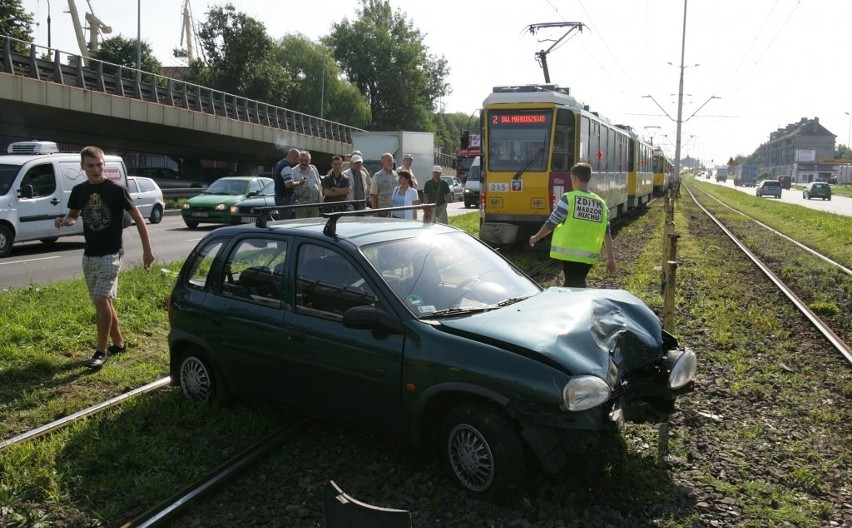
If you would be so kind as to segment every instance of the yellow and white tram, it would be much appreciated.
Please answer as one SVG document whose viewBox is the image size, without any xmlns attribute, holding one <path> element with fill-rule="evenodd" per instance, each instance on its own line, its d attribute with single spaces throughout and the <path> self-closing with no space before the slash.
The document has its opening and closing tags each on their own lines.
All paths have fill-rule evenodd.
<svg viewBox="0 0 852 528">
<path fill-rule="evenodd" d="M 552 85 L 528 85 L 513 87 L 496 87 L 485 100 L 481 114 L 484 135 L 482 158 L 481 217 L 480 238 L 491 245 L 507 244 L 528 239 L 548 217 L 560 196 L 571 190 L 570 169 L 576 162 L 587 162 L 593 167 L 590 189 L 606 201 L 612 219 L 624 214 L 629 210 L 647 203 L 653 192 L 653 147 L 645 143 L 628 127 L 614 125 L 570 95 L 568 89 Z"/>
</svg>

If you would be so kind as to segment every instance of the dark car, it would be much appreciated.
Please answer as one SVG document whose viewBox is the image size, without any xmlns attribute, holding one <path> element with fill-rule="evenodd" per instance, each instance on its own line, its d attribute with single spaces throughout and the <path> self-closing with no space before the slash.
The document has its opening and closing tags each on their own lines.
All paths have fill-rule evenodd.
<svg viewBox="0 0 852 528">
<path fill-rule="evenodd" d="M 807 184 L 803 190 L 803 198 L 809 200 L 813 198 L 821 198 L 824 200 L 831 200 L 831 188 L 829 184 L 824 182 L 812 182 Z"/>
<path fill-rule="evenodd" d="M 234 203 L 230 208 L 230 216 L 231 224 L 255 223 L 259 215 L 257 208 L 262 207 L 275 206 L 274 181 L 270 180 L 255 196 Z M 276 220 L 279 216 L 278 211 L 270 211 L 269 214 Z"/>
<path fill-rule="evenodd" d="M 136 167 L 128 170 L 129 175 L 148 177 L 155 181 L 160 188 L 171 189 L 185 189 L 189 188 L 198 189 L 205 189 L 208 185 L 202 182 L 182 178 L 179 172 L 173 169 L 162 167 Z"/>
<path fill-rule="evenodd" d="M 436 446 L 451 477 L 472 496 L 494 500 L 506 495 L 534 465 L 555 473 L 604 435 L 617 434 L 624 422 L 661 422 L 674 411 L 675 396 L 691 391 L 697 356 L 662 329 L 657 316 L 638 298 L 623 290 L 543 288 L 481 241 L 451 226 L 340 213 L 328 219 L 315 218 L 219 228 L 204 237 L 185 261 L 169 300 L 170 377 L 190 400 L 219 403 L 231 395 L 248 395 L 285 404 L 309 414 L 397 433 L 410 440 L 413 449 Z"/>
<path fill-rule="evenodd" d="M 756 196 L 773 196 L 779 199 L 781 198 L 782 189 L 780 181 L 776 180 L 764 180 L 757 184 L 755 192 Z"/>
</svg>

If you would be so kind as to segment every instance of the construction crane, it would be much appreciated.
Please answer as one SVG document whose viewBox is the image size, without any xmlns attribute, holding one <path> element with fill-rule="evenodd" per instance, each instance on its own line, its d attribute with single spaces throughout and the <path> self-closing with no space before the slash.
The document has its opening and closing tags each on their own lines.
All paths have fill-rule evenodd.
<svg viewBox="0 0 852 528">
<path fill-rule="evenodd" d="M 88 44 L 86 43 L 82 26 L 76 5 L 74 0 L 68 0 L 69 9 L 74 27 L 80 53 L 83 58 L 88 59 L 91 53 L 98 50 L 99 45 L 98 34 L 111 34 L 112 28 L 102 22 L 99 18 L 94 15 L 90 0 L 86 0 L 90 11 L 85 14 L 85 20 L 88 25 L 89 33 L 89 40 Z"/>
<path fill-rule="evenodd" d="M 194 38 L 194 32 L 192 22 L 192 14 L 189 0 L 185 0 L 182 9 L 182 28 L 180 45 L 183 46 L 185 39 L 186 45 L 187 60 L 191 63 L 194 58 L 193 42 Z"/>
</svg>

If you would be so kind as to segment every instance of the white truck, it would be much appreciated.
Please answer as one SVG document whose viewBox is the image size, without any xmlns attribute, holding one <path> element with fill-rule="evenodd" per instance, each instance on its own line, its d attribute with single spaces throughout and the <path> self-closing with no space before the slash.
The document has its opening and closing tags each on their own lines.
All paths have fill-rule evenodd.
<svg viewBox="0 0 852 528">
<path fill-rule="evenodd" d="M 435 164 L 434 134 L 430 132 L 396 131 L 365 131 L 352 133 L 352 141 L 353 149 L 361 152 L 364 159 L 363 165 L 371 175 L 381 169 L 381 156 L 385 153 L 392 154 L 398 168 L 402 166 L 402 159 L 405 154 L 411 154 L 413 158 L 412 168 L 420 186 L 431 176 L 431 169 Z"/>
<path fill-rule="evenodd" d="M 54 219 L 66 213 L 68 197 L 74 185 L 84 182 L 87 178 L 81 167 L 80 153 L 60 153 L 55 143 L 42 141 L 28 141 L 9 144 L 7 155 L 0 155 L 0 258 L 8 256 L 11 252 L 13 243 L 36 240 L 49 244 L 54 243 L 60 236 L 83 235 L 83 222 L 77 222 L 73 227 L 57 230 L 54 226 Z M 127 172 L 122 157 L 107 155 L 104 170 L 106 177 L 127 188 Z"/>
</svg>

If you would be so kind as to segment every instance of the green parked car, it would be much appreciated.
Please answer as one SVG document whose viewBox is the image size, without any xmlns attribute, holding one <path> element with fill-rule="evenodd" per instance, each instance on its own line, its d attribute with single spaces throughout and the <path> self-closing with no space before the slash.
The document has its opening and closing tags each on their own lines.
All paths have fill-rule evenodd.
<svg viewBox="0 0 852 528">
<path fill-rule="evenodd" d="M 191 198 L 184 204 L 181 213 L 185 224 L 191 229 L 196 227 L 201 223 L 231 224 L 231 218 L 230 208 L 235 203 L 258 194 L 264 186 L 272 182 L 272 178 L 252 176 L 234 176 L 220 178 L 213 183 L 201 194 Z"/>
</svg>

